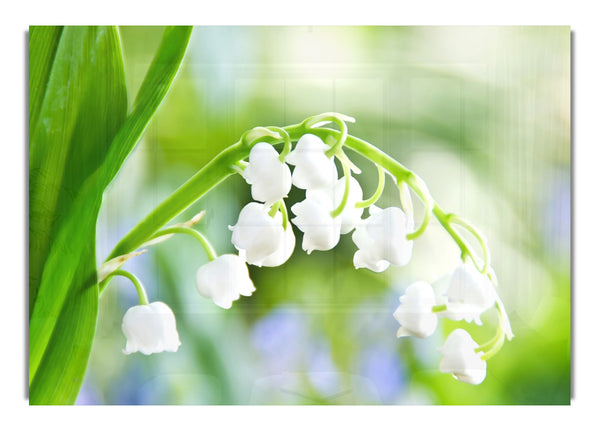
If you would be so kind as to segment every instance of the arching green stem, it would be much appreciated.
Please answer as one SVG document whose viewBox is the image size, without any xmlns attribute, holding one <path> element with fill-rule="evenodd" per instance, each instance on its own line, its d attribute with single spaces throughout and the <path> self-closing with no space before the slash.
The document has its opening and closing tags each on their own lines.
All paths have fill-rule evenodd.
<svg viewBox="0 0 600 431">
<path fill-rule="evenodd" d="M 331 212 L 331 217 L 334 218 L 338 217 L 342 213 L 346 206 L 349 194 L 350 184 L 350 178 L 351 176 L 349 166 L 345 163 L 342 162 L 343 171 L 345 180 L 345 184 L 344 193 L 341 201 L 338 207 Z"/>
<path fill-rule="evenodd" d="M 147 295 L 140 281 L 136 276 L 129 272 L 121 269 L 113 271 L 110 276 L 106 279 L 107 284 L 113 276 L 122 276 L 128 278 L 132 282 L 135 287 L 137 292 L 140 305 L 148 305 L 148 300 Z"/>
<path fill-rule="evenodd" d="M 502 347 L 504 343 L 505 339 L 504 333 L 502 333 L 495 341 L 491 347 L 486 351 L 484 353 L 481 357 L 482 360 L 487 360 L 494 356 Z"/>
<path fill-rule="evenodd" d="M 284 164 L 286 156 L 290 153 L 292 146 L 292 142 L 288 133 L 283 128 L 274 126 L 270 126 L 268 129 L 278 133 L 283 137 L 284 146 L 279 156 L 279 160 Z"/>
<path fill-rule="evenodd" d="M 481 273 L 483 268 L 479 268 L 478 263 L 474 255 L 469 246 L 459 233 L 455 230 L 450 221 L 452 214 L 446 213 L 439 207 L 439 205 L 435 204 L 432 211 L 442 226 L 454 240 L 458 246 L 461 252 L 461 258 L 464 262 L 469 257 Z"/>
<path fill-rule="evenodd" d="M 348 135 L 348 131 L 346 123 L 337 119 L 333 121 L 340 127 L 341 134 L 336 144 L 328 150 L 326 151 L 326 155 L 329 157 L 336 155 L 340 151 L 344 144 L 346 140 Z"/>
<path fill-rule="evenodd" d="M 424 218 L 419 228 L 415 231 L 411 233 L 406 236 L 408 240 L 414 240 L 424 233 L 429 223 L 431 217 L 431 213 L 430 209 L 427 209 L 424 215 Z"/>
<path fill-rule="evenodd" d="M 489 263 L 489 250 L 487 246 L 487 242 L 481 232 L 475 227 L 471 224 L 465 220 L 454 214 L 449 214 L 449 222 L 458 225 L 462 227 L 471 233 L 475 237 L 479 244 L 482 250 L 484 262 L 483 268 L 481 270 L 482 273 L 486 273 L 488 269 Z"/>
<path fill-rule="evenodd" d="M 239 142 L 225 149 L 214 158 L 149 214 L 125 236 L 121 239 L 106 260 L 132 252 L 147 241 L 163 226 L 236 171 L 233 168 L 238 162 L 247 158 L 252 145 L 259 140 L 274 145 L 286 140 L 283 134 L 264 128 L 256 128 L 245 133 Z M 395 177 L 398 183 L 405 181 L 428 207 L 432 208 L 432 213 L 458 244 L 464 260 L 468 255 L 474 259 L 469 248 L 447 219 L 447 215 L 439 206 L 435 205 L 423 181 L 415 174 L 400 163 L 373 145 L 359 138 L 346 134 L 343 125 L 341 131 L 323 127 L 313 127 L 316 121 L 337 121 L 344 123 L 341 116 L 335 117 L 331 113 L 314 117 L 311 123 L 304 122 L 280 128 L 286 131 L 291 141 L 296 141 L 307 132 L 313 134 L 325 141 L 331 136 L 337 143 L 344 142 L 344 146 L 366 158 Z M 424 228 L 429 219 L 425 218 L 422 228 L 411 235 L 418 235 Z M 100 285 L 101 292 L 105 282 Z"/>
<path fill-rule="evenodd" d="M 110 254 L 109 259 L 133 251 L 155 234 L 155 232 L 187 208 L 206 193 L 234 173 L 232 166 L 248 156 L 250 149 L 238 142 L 224 150 L 202 168 L 198 172 L 160 204 L 126 235 L 119 242 Z"/>
<path fill-rule="evenodd" d="M 370 206 L 376 203 L 380 197 L 383 192 L 385 184 L 385 172 L 383 168 L 379 165 L 377 165 L 378 173 L 378 185 L 373 195 L 369 198 L 365 200 L 356 203 L 356 208 L 365 208 Z"/>
<path fill-rule="evenodd" d="M 329 148 L 326 152 L 327 157 L 331 157 L 339 153 L 346 141 L 348 134 L 348 129 L 345 121 L 355 122 L 353 118 L 334 113 L 325 113 L 309 118 L 302 123 L 305 127 L 310 128 L 324 122 L 334 122 L 339 128 L 340 132 L 336 139 L 336 143 Z"/>
<path fill-rule="evenodd" d="M 403 209 L 405 213 L 409 214 L 412 216 L 414 215 L 414 211 L 410 194 L 409 188 L 407 184 L 403 182 L 404 183 L 398 184 L 399 195 L 401 204 Z"/>
<path fill-rule="evenodd" d="M 502 329 L 501 325 L 498 325 L 496 332 L 492 338 L 487 342 L 481 345 L 477 348 L 474 350 L 477 352 L 484 352 L 489 349 L 496 344 L 497 344 L 499 339 L 504 337 L 504 333 Z"/>
<path fill-rule="evenodd" d="M 357 174 L 357 175 L 361 173 L 361 171 L 347 156 L 342 149 L 339 149 L 339 150 L 335 155 L 342 164 L 347 164 L 350 169 L 353 173 Z"/>
<path fill-rule="evenodd" d="M 429 223 L 431 217 L 432 209 L 435 203 L 422 179 L 413 173 L 411 173 L 406 180 L 406 184 L 410 187 L 421 200 L 425 207 L 424 218 L 419 228 L 414 232 L 407 235 L 407 239 L 414 240 L 424 233 Z"/>
<path fill-rule="evenodd" d="M 199 242 L 202 246 L 210 262 L 218 257 L 218 255 L 212 246 L 207 238 L 202 234 L 196 230 L 188 227 L 178 226 L 176 227 L 171 227 L 163 229 L 157 232 L 157 233 L 151 237 L 154 238 L 169 234 L 181 233 L 186 234 L 191 236 Z"/>
<path fill-rule="evenodd" d="M 487 342 L 475 349 L 476 352 L 483 352 L 482 359 L 487 360 L 496 354 L 502 347 L 506 337 L 510 340 L 513 336 L 512 331 L 501 300 L 498 297 L 495 304 L 495 307 L 498 313 L 498 324 L 495 335 Z"/>
<path fill-rule="evenodd" d="M 120 241 L 115 247 L 107 259 L 126 254 L 136 249 L 151 237 L 155 232 L 217 185 L 234 173 L 235 171 L 232 167 L 238 162 L 247 158 L 251 147 L 241 141 L 225 149 L 214 158 L 178 189 L 174 192 L 149 214 L 125 236 Z M 376 164 L 381 166 L 397 178 L 404 179 L 413 173 L 380 150 L 367 142 L 348 134 L 345 146 L 362 155 Z M 284 127 L 292 141 L 297 141 L 303 134 L 312 133 L 324 140 L 330 135 L 338 139 L 340 132 L 332 129 L 324 128 L 307 128 L 303 123 L 295 125 Z M 260 140 L 272 144 L 279 144 L 282 140 L 262 134 Z"/>
</svg>

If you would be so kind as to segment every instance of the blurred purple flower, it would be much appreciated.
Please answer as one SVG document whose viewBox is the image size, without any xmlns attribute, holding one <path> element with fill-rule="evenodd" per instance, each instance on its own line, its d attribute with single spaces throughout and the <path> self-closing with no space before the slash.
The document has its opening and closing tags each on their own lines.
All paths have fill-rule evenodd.
<svg viewBox="0 0 600 431">
<path fill-rule="evenodd" d="M 305 316 L 297 310 L 286 308 L 278 308 L 257 322 L 252 329 L 251 336 L 252 345 L 263 355 L 263 362 L 267 368 L 267 372 L 274 374 L 285 372 L 305 373 L 314 388 L 325 397 L 339 390 L 341 379 L 332 358 L 328 341 L 316 335 L 310 334 L 308 322 Z"/>
<path fill-rule="evenodd" d="M 272 312 L 256 322 L 251 331 L 251 341 L 253 345 L 265 358 L 266 364 L 271 372 L 278 372 L 297 368 L 300 364 L 302 358 L 302 354 L 306 346 L 308 335 L 308 330 L 305 319 L 297 310 L 280 308 Z"/>
<path fill-rule="evenodd" d="M 329 344 L 324 340 L 320 340 L 311 344 L 308 368 L 309 374 L 309 379 L 314 388 L 319 391 L 322 395 L 326 396 L 336 391 L 339 391 L 340 384 L 342 383 L 336 367 L 332 359 Z"/>
<path fill-rule="evenodd" d="M 359 362 L 359 367 L 361 375 L 373 382 L 378 391 L 380 397 L 380 401 L 385 404 L 393 404 L 403 390 L 405 383 L 405 371 L 396 352 L 387 345 L 376 345 L 363 350 L 360 355 Z"/>
<path fill-rule="evenodd" d="M 545 216 L 543 223 L 543 240 L 547 250 L 559 260 L 570 254 L 571 230 L 571 186 L 569 178 L 562 179 L 558 178 L 551 181 L 551 194 L 544 203 L 542 212 Z"/>
<path fill-rule="evenodd" d="M 75 405 L 95 405 L 104 404 L 101 396 L 97 390 L 95 384 L 89 384 L 86 382 L 84 382 L 78 395 L 76 400 Z"/>
<path fill-rule="evenodd" d="M 146 381 L 147 377 L 145 377 L 146 370 L 140 370 L 138 367 L 130 366 L 122 374 L 118 385 L 111 386 L 108 390 L 109 393 L 107 399 L 112 400 L 115 405 L 142 405 L 149 404 L 149 397 L 152 397 L 151 391 L 142 390 Z"/>
</svg>

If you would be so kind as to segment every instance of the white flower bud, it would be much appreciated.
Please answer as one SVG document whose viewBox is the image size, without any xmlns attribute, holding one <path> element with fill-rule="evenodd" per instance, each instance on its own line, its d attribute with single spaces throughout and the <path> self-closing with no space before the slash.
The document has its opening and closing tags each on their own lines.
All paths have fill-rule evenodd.
<svg viewBox="0 0 600 431">
<path fill-rule="evenodd" d="M 388 268 L 390 264 L 401 266 L 406 265 L 410 260 L 412 253 L 413 241 L 407 240 L 406 235 L 413 231 L 414 225 L 412 218 L 408 216 L 398 207 L 390 207 L 382 210 L 372 205 L 370 209 L 370 216 L 358 224 L 352 236 L 352 240 L 358 248 L 353 259 L 355 268 L 367 268 L 375 272 L 381 272 Z"/>
<path fill-rule="evenodd" d="M 199 292 L 203 297 L 211 298 L 215 304 L 222 308 L 229 309 L 234 301 L 239 299 L 240 295 L 249 296 L 256 290 L 250 278 L 246 263 L 242 257 L 232 254 L 224 254 L 205 264 L 198 269 L 196 276 L 196 285 Z"/>
<path fill-rule="evenodd" d="M 487 276 L 481 273 L 471 264 L 460 264 L 453 272 L 450 279 L 448 290 L 444 296 L 447 300 L 447 310 L 439 314 L 444 317 L 453 320 L 464 320 L 470 323 L 474 320 L 476 324 L 481 325 L 480 315 L 485 311 L 494 305 L 497 296 L 494 288 Z"/>
<path fill-rule="evenodd" d="M 254 200 L 264 202 L 266 206 L 270 206 L 274 203 L 287 196 L 291 188 L 291 175 L 289 167 L 284 163 L 280 161 L 278 152 L 270 145 L 264 142 L 260 142 L 253 146 L 249 155 L 249 163 L 243 171 L 243 177 L 251 187 L 251 193 Z"/>
<path fill-rule="evenodd" d="M 296 187 L 307 190 L 312 189 L 331 188 L 337 180 L 337 171 L 333 157 L 328 157 L 324 152 L 330 148 L 318 137 L 311 134 L 304 134 L 298 141 L 293 151 L 288 154 L 286 158 L 287 163 L 295 166 L 292 176 L 292 182 Z"/>
<path fill-rule="evenodd" d="M 237 223 L 233 226 L 228 226 L 232 233 L 232 242 L 236 249 L 245 252 L 246 260 L 249 264 L 253 264 L 258 266 L 262 266 L 265 259 L 277 252 L 285 241 L 284 230 L 282 224 L 282 215 L 278 211 L 273 218 L 268 213 L 268 207 L 262 204 L 251 202 L 244 207 L 241 211 Z"/>
<path fill-rule="evenodd" d="M 314 250 L 319 250 L 324 251 L 332 249 L 339 242 L 341 225 L 341 217 L 331 218 L 331 212 L 333 209 L 333 201 L 330 193 L 323 190 L 311 190 L 310 195 L 307 191 L 307 198 L 303 201 L 295 204 L 291 207 L 291 211 L 297 216 L 291 220 L 304 234 L 302 244 L 302 248 L 309 254 Z"/>
<path fill-rule="evenodd" d="M 423 281 L 419 281 L 410 285 L 406 290 L 405 294 L 399 298 L 401 304 L 393 314 L 394 318 L 399 322 L 401 326 L 398 330 L 397 337 L 408 336 L 412 335 L 420 338 L 424 338 L 430 335 L 435 331 L 437 324 L 437 316 L 432 312 L 432 308 L 435 304 L 435 297 L 433 289 L 431 285 Z"/>
<path fill-rule="evenodd" d="M 456 380 L 474 385 L 480 384 L 486 378 L 486 362 L 481 359 L 482 352 L 475 352 L 475 349 L 479 347 L 476 342 L 472 339 L 468 332 L 463 329 L 455 329 L 448 337 L 443 346 L 439 350 L 443 356 L 440 365 L 440 371 L 444 373 L 451 373 Z"/>
<path fill-rule="evenodd" d="M 126 347 L 123 351 L 126 355 L 139 351 L 144 354 L 148 355 L 165 351 L 172 352 L 176 352 L 181 344 L 176 327 L 176 323 L 174 315 L 172 311 L 167 305 L 162 302 L 155 302 L 145 305 L 140 305 L 129 308 L 123 317 L 122 326 L 122 330 L 127 340 Z"/>
</svg>

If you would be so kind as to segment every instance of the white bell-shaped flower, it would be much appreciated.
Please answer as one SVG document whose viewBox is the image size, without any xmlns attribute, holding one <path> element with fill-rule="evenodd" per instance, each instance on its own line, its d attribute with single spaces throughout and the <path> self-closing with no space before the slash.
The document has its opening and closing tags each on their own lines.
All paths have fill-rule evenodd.
<svg viewBox="0 0 600 431">
<path fill-rule="evenodd" d="M 453 377 L 459 381 L 475 385 L 479 384 L 486 378 L 486 362 L 481 359 L 482 352 L 475 352 L 475 349 L 479 347 L 466 330 L 462 329 L 456 329 L 450 334 L 442 347 L 438 349 L 443 355 L 440 365 L 440 371 L 444 373 L 451 373 Z"/>
<path fill-rule="evenodd" d="M 447 309 L 440 314 L 444 317 L 453 320 L 464 320 L 470 323 L 474 320 L 476 324 L 481 325 L 480 315 L 485 311 L 494 305 L 497 296 L 494 288 L 490 280 L 485 275 L 481 273 L 471 264 L 460 264 L 453 272 L 451 276 L 448 289 L 444 296 L 447 301 Z"/>
<path fill-rule="evenodd" d="M 363 195 L 361 186 L 355 178 L 350 175 L 349 184 L 349 192 L 345 207 L 339 216 L 341 224 L 340 234 L 346 234 L 353 230 L 361 220 L 364 208 L 357 208 L 355 203 L 362 201 Z M 333 188 L 318 189 L 321 191 L 328 193 L 332 201 L 332 208 L 335 209 L 341 204 L 345 191 L 345 178 L 343 177 L 335 182 Z M 307 198 L 312 196 L 316 191 L 308 189 L 306 193 Z"/>
<path fill-rule="evenodd" d="M 278 247 L 275 252 L 270 255 L 262 261 L 262 266 L 269 267 L 274 267 L 279 266 L 286 262 L 290 257 L 294 251 L 295 243 L 295 237 L 293 231 L 292 225 L 288 222 L 281 241 Z M 282 215 L 278 213 L 280 220 Z"/>
<path fill-rule="evenodd" d="M 358 224 L 352 236 L 352 240 L 358 248 L 354 255 L 353 261 L 356 268 L 367 268 L 375 272 L 381 272 L 388 268 L 390 264 L 401 266 L 406 265 L 410 260 L 412 253 L 413 241 L 407 239 L 406 235 L 412 232 L 414 228 L 413 219 L 397 207 L 390 207 L 382 210 L 372 205 L 370 209 L 370 216 Z"/>
<path fill-rule="evenodd" d="M 229 309 L 234 301 L 239 299 L 240 295 L 249 296 L 256 290 L 251 279 L 250 280 L 248 269 L 245 260 L 240 256 L 232 254 L 224 254 L 205 264 L 198 269 L 196 276 L 196 285 L 199 292 L 204 298 L 211 298 L 216 305 L 225 309 Z"/>
<path fill-rule="evenodd" d="M 262 204 L 255 202 L 251 202 L 245 206 L 241 211 L 237 223 L 233 226 L 228 226 L 232 233 L 232 242 L 236 249 L 245 252 L 246 261 L 250 264 L 262 266 L 265 259 L 277 252 L 285 242 L 285 236 L 282 224 L 282 215 L 278 211 L 273 218 L 268 213 L 268 207 Z"/>
<path fill-rule="evenodd" d="M 330 148 L 318 137 L 311 134 L 304 134 L 298 141 L 294 149 L 286 157 L 286 162 L 295 166 L 292 176 L 292 183 L 298 188 L 307 190 L 333 187 L 337 179 L 337 169 L 333 157 L 329 157 L 324 153 Z"/>
<path fill-rule="evenodd" d="M 144 354 L 148 355 L 165 351 L 172 352 L 176 352 L 181 344 L 176 327 L 176 323 L 174 315 L 171 309 L 164 302 L 154 302 L 149 304 L 134 306 L 128 309 L 123 318 L 122 325 L 122 330 L 127 340 L 126 347 L 123 351 L 126 355 L 139 351 Z"/>
<path fill-rule="evenodd" d="M 249 155 L 249 163 L 245 168 L 242 174 L 247 183 L 251 185 L 251 193 L 254 200 L 264 202 L 266 206 L 270 206 L 274 203 L 287 196 L 291 188 L 291 173 L 289 167 L 279 159 L 279 154 L 271 145 L 261 142 L 253 146 Z"/>
<path fill-rule="evenodd" d="M 334 208 L 334 204 L 331 193 L 321 190 L 312 190 L 311 193 L 307 193 L 306 199 L 293 205 L 290 210 L 297 216 L 291 220 L 304 234 L 302 244 L 302 248 L 309 254 L 314 250 L 319 250 L 324 251 L 332 249 L 339 242 L 341 225 L 341 217 L 332 218 L 331 212 Z"/>
<path fill-rule="evenodd" d="M 427 337 L 435 331 L 437 324 L 437 316 L 432 312 L 432 308 L 435 304 L 435 297 L 433 289 L 431 285 L 423 281 L 419 281 L 410 285 L 399 299 L 401 303 L 393 314 L 394 318 L 399 322 L 401 326 L 398 330 L 397 337 L 408 336 L 415 336 L 421 338 Z"/>
</svg>

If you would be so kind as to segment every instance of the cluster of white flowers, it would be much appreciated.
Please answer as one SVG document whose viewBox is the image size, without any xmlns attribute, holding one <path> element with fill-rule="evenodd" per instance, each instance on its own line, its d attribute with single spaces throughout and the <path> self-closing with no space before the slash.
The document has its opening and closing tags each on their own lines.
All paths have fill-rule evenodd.
<svg viewBox="0 0 600 431">
<path fill-rule="evenodd" d="M 416 233 L 407 184 L 399 184 L 401 207 L 378 208 L 375 204 L 385 183 L 385 171 L 378 165 L 380 176 L 378 190 L 371 199 L 364 200 L 361 185 L 351 174 L 353 166 L 349 160 L 314 134 L 304 134 L 292 151 L 289 139 L 286 153 L 279 154 L 272 145 L 262 142 L 254 144 L 249 153 L 249 160 L 240 172 L 251 188 L 252 201 L 242 208 L 236 223 L 228 228 L 232 231 L 231 241 L 238 253 L 217 255 L 204 237 L 196 231 L 191 232 L 205 247 L 210 261 L 197 269 L 196 288 L 202 296 L 211 299 L 219 307 L 229 309 L 240 296 L 250 296 L 255 290 L 247 265 L 274 267 L 284 264 L 292 254 L 296 244 L 292 223 L 303 233 L 302 249 L 308 253 L 331 250 L 338 244 L 341 235 L 352 233 L 351 238 L 357 248 L 352 261 L 356 269 L 363 268 L 380 273 L 391 266 L 406 266 L 412 258 L 413 239 L 425 230 L 427 219 Z M 481 314 L 495 305 L 499 312 L 499 329 L 494 339 L 482 346 L 478 345 L 464 328 L 454 330 L 439 350 L 442 355 L 440 370 L 460 381 L 476 385 L 486 378 L 486 359 L 498 350 L 506 335 L 510 339 L 512 335 L 506 314 L 491 279 L 495 279 L 487 261 L 481 270 L 476 266 L 472 263 L 463 263 L 434 286 L 421 280 L 407 287 L 393 316 L 399 322 L 398 337 L 413 336 L 424 339 L 435 332 L 440 317 L 482 325 Z M 128 309 L 123 321 L 123 331 L 127 338 L 126 354 L 139 351 L 145 354 L 176 350 L 180 344 L 172 311 L 162 302 L 148 303 Z M 285 201 L 293 185 L 305 191 L 305 199 L 290 207 L 294 217 L 289 219 Z M 172 232 L 188 229 L 194 223 L 177 225 L 176 229 L 167 229 L 148 243 L 152 244 L 170 237 Z M 344 175 L 339 179 L 334 156 L 329 152 L 334 152 L 344 169 Z M 363 219 L 364 208 L 369 206 L 369 215 Z"/>
<path fill-rule="evenodd" d="M 270 144 L 260 142 L 254 145 L 249 153 L 249 162 L 241 174 L 251 186 L 251 194 L 254 200 L 243 207 L 235 225 L 229 227 L 232 232 L 232 243 L 239 252 L 237 260 L 233 255 L 222 256 L 200 268 L 196 278 L 197 287 L 202 295 L 213 300 L 220 307 L 229 308 L 240 295 L 250 295 L 254 287 L 242 262 L 258 266 L 279 266 L 286 262 L 292 254 L 295 244 L 295 238 L 291 224 L 287 220 L 287 212 L 284 201 L 293 186 L 305 190 L 305 199 L 293 205 L 290 211 L 296 216 L 290 220 L 303 234 L 302 249 L 309 254 L 315 250 L 325 251 L 330 250 L 338 244 L 341 235 L 353 232 L 352 239 L 358 248 L 354 257 L 355 268 L 367 268 L 380 273 L 392 264 L 400 266 L 408 264 L 412 253 L 412 242 L 405 238 L 413 229 L 412 217 L 396 207 L 381 209 L 372 204 L 369 217 L 362 220 L 363 208 L 356 205 L 363 199 L 362 187 L 354 177 L 338 177 L 334 157 L 327 155 L 328 146 L 318 137 L 312 134 L 305 134 L 298 141 L 294 149 L 281 162 L 279 153 Z M 345 199 L 345 205 L 337 215 L 333 214 Z M 288 165 L 294 166 L 293 174 Z"/>
<path fill-rule="evenodd" d="M 481 314 L 495 304 L 496 298 L 494 287 L 488 278 L 482 274 L 471 264 L 460 264 L 453 272 L 436 283 L 439 289 L 437 296 L 432 286 L 427 282 L 419 281 L 408 286 L 404 295 L 400 296 L 400 304 L 393 315 L 400 325 L 397 336 L 415 336 L 423 339 L 434 333 L 438 322 L 438 317 L 444 317 L 455 321 L 463 320 L 481 325 Z M 477 351 L 478 345 L 464 329 L 456 329 L 449 336 L 443 347 L 439 349 L 443 356 L 440 366 L 442 372 L 451 373 L 457 380 L 475 385 L 481 383 L 486 377 L 486 362 L 481 358 L 483 352 Z"/>
</svg>

